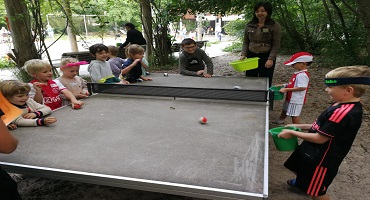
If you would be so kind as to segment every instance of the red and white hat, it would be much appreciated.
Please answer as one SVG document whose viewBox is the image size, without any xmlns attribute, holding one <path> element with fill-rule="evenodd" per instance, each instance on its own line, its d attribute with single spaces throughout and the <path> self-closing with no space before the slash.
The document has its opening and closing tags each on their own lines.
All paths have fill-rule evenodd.
<svg viewBox="0 0 370 200">
<path fill-rule="evenodd" d="M 306 52 L 299 52 L 295 54 L 288 60 L 289 61 L 284 62 L 284 64 L 290 66 L 288 65 L 292 65 L 299 62 L 311 62 L 313 61 L 313 57 L 310 53 Z"/>
</svg>

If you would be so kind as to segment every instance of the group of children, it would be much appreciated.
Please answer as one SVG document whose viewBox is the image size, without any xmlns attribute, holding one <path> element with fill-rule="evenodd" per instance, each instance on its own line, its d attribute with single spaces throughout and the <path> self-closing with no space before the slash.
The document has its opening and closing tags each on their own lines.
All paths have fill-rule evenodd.
<svg viewBox="0 0 370 200">
<path fill-rule="evenodd" d="M 313 124 L 301 124 L 299 116 L 306 101 L 306 96 L 309 85 L 309 75 L 307 68 L 313 61 L 313 56 L 306 52 L 300 52 L 295 54 L 284 64 L 297 70 L 287 84 L 281 84 L 280 92 L 287 94 L 280 117 L 275 123 L 282 124 L 288 115 L 292 117 L 292 126 L 296 126 L 302 129 L 308 129 L 308 132 L 300 132 L 286 129 L 278 136 L 282 138 L 288 138 L 295 136 L 304 140 L 288 159 L 284 165 L 296 174 L 296 178 L 286 181 L 291 186 L 296 187 L 304 191 L 315 199 L 329 199 L 326 191 L 336 175 L 340 164 L 349 151 L 362 122 L 362 107 L 360 100 L 370 82 L 370 69 L 366 66 L 360 66 L 340 67 L 329 72 L 325 78 L 326 90 L 335 102 L 319 116 Z M 53 81 L 52 68 L 49 64 L 37 59 L 27 61 L 24 66 L 25 71 L 34 78 L 29 84 L 13 80 L 4 81 L 0 82 L 0 90 L 9 102 L 23 110 L 23 114 L 7 127 L 14 130 L 18 126 L 40 126 L 55 123 L 56 119 L 52 117 L 44 117 L 53 111 L 68 103 L 80 106 L 84 105 L 82 100 L 90 95 L 86 88 L 86 82 L 78 74 L 80 65 L 88 63 L 72 58 L 63 59 L 60 69 L 64 75 Z M 126 48 L 127 61 L 116 57 L 118 50 L 114 45 L 108 47 L 102 44 L 96 44 L 89 48 L 90 52 L 96 59 L 89 64 L 88 69 L 92 82 L 101 83 L 116 83 L 127 84 L 142 81 L 148 81 L 153 79 L 145 77 L 144 68 L 148 68 L 147 64 L 143 62 L 144 50 L 141 46 L 133 44 Z M 197 47 L 195 41 L 189 38 L 183 40 L 179 68 L 181 74 L 211 78 L 213 73 L 213 65 L 211 60 L 204 51 Z M 120 76 L 126 76 L 124 80 L 120 80 Z M 64 104 L 63 99 L 69 100 Z"/>
<path fill-rule="evenodd" d="M 90 95 L 87 89 L 87 84 L 85 80 L 78 75 L 80 65 L 84 65 L 89 63 L 83 61 L 79 61 L 74 58 L 64 58 L 61 62 L 61 68 L 62 76 L 53 80 L 52 66 L 48 63 L 39 59 L 33 59 L 26 62 L 23 68 L 34 79 L 27 83 L 16 80 L 7 80 L 0 82 L 0 91 L 9 102 L 23 110 L 23 114 L 8 125 L 8 129 L 15 129 L 19 126 L 40 126 L 54 123 L 58 120 L 53 117 L 45 117 L 53 111 L 65 105 L 71 104 L 72 108 L 77 109 L 82 107 L 84 102 L 80 100 L 86 98 Z M 126 48 L 127 61 L 117 57 L 118 52 L 118 48 L 113 46 L 108 47 L 103 44 L 96 44 L 89 47 L 90 53 L 97 59 L 90 62 L 88 69 L 92 82 L 99 83 L 115 83 L 128 84 L 140 81 L 149 81 L 153 79 L 145 77 L 148 66 L 147 62 L 143 60 L 144 54 L 144 50 L 141 46 L 134 44 Z M 121 81 L 120 76 L 127 77 Z"/>
</svg>

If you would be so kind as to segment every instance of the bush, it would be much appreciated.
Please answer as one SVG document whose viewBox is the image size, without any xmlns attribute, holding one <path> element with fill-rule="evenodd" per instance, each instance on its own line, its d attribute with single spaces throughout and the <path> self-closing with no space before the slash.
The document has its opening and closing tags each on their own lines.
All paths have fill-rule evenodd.
<svg viewBox="0 0 370 200">
<path fill-rule="evenodd" d="M 0 58 L 0 69 L 7 69 L 14 68 L 16 67 L 16 63 L 7 56 L 2 57 L 4 58 Z"/>
</svg>

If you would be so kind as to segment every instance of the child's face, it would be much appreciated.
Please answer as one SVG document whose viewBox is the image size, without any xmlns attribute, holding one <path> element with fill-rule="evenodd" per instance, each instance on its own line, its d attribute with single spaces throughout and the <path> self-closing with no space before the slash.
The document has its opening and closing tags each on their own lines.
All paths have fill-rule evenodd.
<svg viewBox="0 0 370 200">
<path fill-rule="evenodd" d="M 66 67 L 60 70 L 63 72 L 63 75 L 61 76 L 72 79 L 73 78 L 77 75 L 78 75 L 80 67 L 81 66 L 73 66 L 69 67 Z"/>
<path fill-rule="evenodd" d="M 20 106 L 25 104 L 29 97 L 28 93 L 24 93 L 26 94 L 17 94 L 13 96 L 13 97 L 9 99 L 9 102 L 15 105 L 19 105 Z"/>
<path fill-rule="evenodd" d="M 142 59 L 144 57 L 144 53 L 141 53 L 137 54 L 133 54 L 132 56 L 133 60 L 140 59 Z"/>
<path fill-rule="evenodd" d="M 48 68 L 43 68 L 42 70 L 33 75 L 34 78 L 41 82 L 47 82 L 48 80 L 52 80 L 53 74 L 52 75 L 52 70 Z"/>
<path fill-rule="evenodd" d="M 329 95 L 330 95 L 334 102 L 340 102 L 346 99 L 346 96 L 347 98 L 349 94 L 347 89 L 345 87 L 339 86 L 329 86 L 324 90 L 327 91 Z"/>
<path fill-rule="evenodd" d="M 294 64 L 293 63 L 292 67 L 297 70 L 298 70 L 298 71 L 307 69 L 307 64 L 303 62 L 299 62 Z"/>
<path fill-rule="evenodd" d="M 190 45 L 186 45 L 182 46 L 183 50 L 187 53 L 190 53 L 191 54 L 195 52 L 196 50 L 196 46 L 197 48 L 196 44 L 188 44 Z"/>
<path fill-rule="evenodd" d="M 95 55 L 96 59 L 102 61 L 106 61 L 108 59 L 109 53 L 108 51 L 102 50 L 104 51 L 97 52 Z"/>
</svg>

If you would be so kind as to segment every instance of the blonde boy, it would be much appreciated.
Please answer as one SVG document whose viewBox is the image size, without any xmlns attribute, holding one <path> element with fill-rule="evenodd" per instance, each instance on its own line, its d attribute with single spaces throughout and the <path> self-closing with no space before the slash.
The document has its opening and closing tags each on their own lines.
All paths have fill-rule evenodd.
<svg viewBox="0 0 370 200">
<path fill-rule="evenodd" d="M 300 137 L 303 141 L 283 165 L 296 174 L 296 178 L 287 181 L 288 185 L 298 188 L 308 194 L 315 200 L 329 200 L 330 198 L 327 192 L 330 185 L 337 174 L 339 167 L 341 163 L 348 153 L 350 149 L 362 122 L 363 110 L 360 98 L 363 95 L 370 84 L 370 68 L 366 66 L 349 66 L 335 69 L 326 74 L 325 80 L 326 90 L 334 102 L 331 106 L 324 111 L 316 120 L 313 124 L 292 124 L 288 126 L 297 126 L 302 129 L 309 129 L 308 133 L 284 129 L 278 136 L 282 138 L 289 138 L 293 136 Z"/>
<path fill-rule="evenodd" d="M 52 69 L 51 65 L 48 63 L 39 59 L 34 59 L 27 61 L 23 67 L 28 74 L 34 78 L 29 84 L 31 88 L 29 95 L 37 102 L 41 104 L 44 104 L 48 106 L 53 110 L 62 107 L 62 99 L 60 94 L 64 94 L 72 103 L 72 108 L 76 105 L 82 106 L 83 102 L 76 99 L 75 96 L 58 81 L 57 80 L 53 81 L 52 78 L 53 78 Z"/>
</svg>

